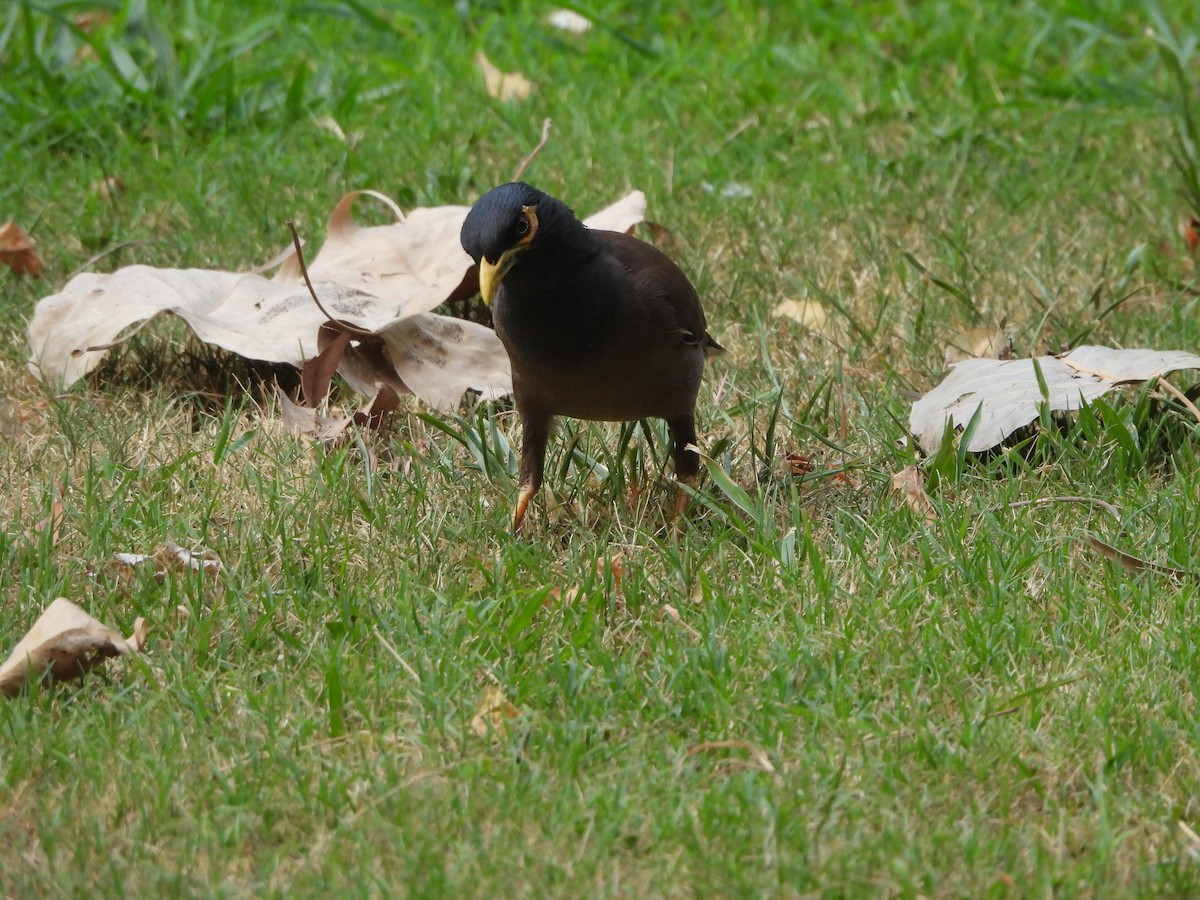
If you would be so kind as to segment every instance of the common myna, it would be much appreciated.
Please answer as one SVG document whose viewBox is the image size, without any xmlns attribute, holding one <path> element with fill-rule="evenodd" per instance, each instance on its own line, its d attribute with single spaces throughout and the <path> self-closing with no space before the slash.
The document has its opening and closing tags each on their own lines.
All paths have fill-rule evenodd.
<svg viewBox="0 0 1200 900">
<path fill-rule="evenodd" d="M 699 471 L 699 457 L 687 447 L 696 443 L 695 403 L 706 359 L 723 351 L 706 330 L 706 322 L 696 290 L 679 268 L 654 246 L 622 233 L 588 229 L 565 204 L 525 183 L 515 182 L 496 187 L 478 200 L 465 219 L 460 236 L 464 249 L 478 265 L 481 296 L 491 306 L 495 328 L 510 357 L 514 395 L 523 428 L 518 499 L 511 527 L 519 530 L 530 500 L 542 482 L 547 443 L 554 416 L 563 415 L 585 420 L 626 421 L 654 417 L 665 419 L 670 428 L 677 480 L 693 484 Z M 677 507 L 681 512 L 688 499 L 681 491 Z"/>
</svg>

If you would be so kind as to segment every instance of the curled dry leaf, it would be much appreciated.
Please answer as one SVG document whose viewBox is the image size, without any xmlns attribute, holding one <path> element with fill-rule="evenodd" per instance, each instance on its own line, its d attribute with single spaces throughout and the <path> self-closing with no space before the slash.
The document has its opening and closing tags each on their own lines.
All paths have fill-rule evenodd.
<svg viewBox="0 0 1200 900">
<path fill-rule="evenodd" d="M 26 686 L 48 675 L 59 682 L 82 676 L 105 659 L 142 650 L 147 630 L 144 620 L 140 618 L 135 624 L 134 635 L 128 639 L 104 625 L 65 598 L 56 598 L 16 646 L 0 668 L 0 693 L 10 696 L 17 694 Z"/>
<path fill-rule="evenodd" d="M 43 271 L 44 265 L 38 253 L 34 242 L 27 232 L 11 220 L 0 226 L 0 262 L 9 267 L 18 274 L 36 277 Z"/>
<path fill-rule="evenodd" d="M 799 477 L 812 474 L 816 468 L 812 458 L 808 455 L 794 452 L 787 452 L 782 459 L 781 468 L 783 474 L 795 477 Z"/>
<path fill-rule="evenodd" d="M 221 562 L 212 551 L 206 550 L 190 551 L 168 540 L 155 554 L 114 553 L 112 566 L 120 573 L 132 573 L 137 567 L 152 564 L 156 575 L 162 576 L 170 572 L 191 571 L 218 572 L 222 567 Z"/>
<path fill-rule="evenodd" d="M 475 267 L 459 243 L 459 233 L 469 207 L 457 206 L 413 210 L 406 216 L 391 199 L 372 191 L 355 191 L 342 198 L 329 218 L 326 241 L 307 268 L 324 306 L 344 323 L 331 331 L 354 329 L 334 366 L 361 394 L 374 396 L 384 384 L 400 396 L 411 392 L 439 409 L 454 405 L 468 388 L 489 399 L 505 395 L 512 389 L 506 353 L 492 330 L 478 324 L 431 313 L 442 302 L 477 283 Z M 29 326 L 32 372 L 55 389 L 65 388 L 96 367 L 125 329 L 166 312 L 184 319 L 200 339 L 248 358 L 303 366 L 329 345 L 326 318 L 309 296 L 293 249 L 271 261 L 280 268 L 270 280 L 253 271 L 186 270 L 131 266 L 110 274 L 83 273 L 70 281 L 60 293 L 40 300 Z M 637 190 L 586 220 L 588 227 L 627 231 L 643 219 L 647 201 Z M 362 226 L 351 216 L 354 203 L 365 195 L 385 205 L 398 220 L 390 225 Z"/>
<path fill-rule="evenodd" d="M 1183 369 L 1200 369 L 1200 356 L 1187 352 L 1081 346 L 1064 355 L 1015 360 L 969 359 L 957 364 L 943 382 L 914 402 L 910 414 L 909 428 L 924 451 L 934 454 L 940 446 L 948 421 L 959 429 L 966 427 L 978 411 L 980 418 L 965 449 L 978 453 L 998 445 L 1015 430 L 1035 420 L 1044 401 L 1052 412 L 1075 410 L 1122 385 L 1141 382 Z M 1045 386 L 1045 396 L 1038 375 L 1039 369 Z"/>
<path fill-rule="evenodd" d="M 893 475 L 893 486 L 902 496 L 909 509 L 920 518 L 928 522 L 934 521 L 937 517 L 936 510 L 924 486 L 925 482 L 924 474 L 915 466 L 908 466 Z"/>
<path fill-rule="evenodd" d="M 485 688 L 477 710 L 470 723 L 471 730 L 480 737 L 503 737 L 507 732 L 509 723 L 520 716 L 520 712 L 507 698 L 502 688 L 497 685 L 489 685 Z"/>
<path fill-rule="evenodd" d="M 534 88 L 533 83 L 520 73 L 506 73 L 499 69 L 481 49 L 476 55 L 476 61 L 482 71 L 487 92 L 493 98 L 503 102 L 512 101 L 520 101 L 528 99 Z"/>
</svg>

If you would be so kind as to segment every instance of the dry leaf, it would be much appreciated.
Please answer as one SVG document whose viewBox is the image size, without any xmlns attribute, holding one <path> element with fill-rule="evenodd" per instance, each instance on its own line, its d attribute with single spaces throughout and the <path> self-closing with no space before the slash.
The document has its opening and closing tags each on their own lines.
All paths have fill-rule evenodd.
<svg viewBox="0 0 1200 900">
<path fill-rule="evenodd" d="M 611 578 L 616 605 L 619 610 L 624 610 L 624 601 L 622 597 L 622 580 L 624 573 L 624 551 L 618 551 L 610 557 L 600 557 L 595 564 L 595 571 L 603 579 Z M 564 590 L 557 587 L 551 587 L 543 604 L 544 609 L 556 606 L 571 606 L 587 593 L 580 585 L 573 585 Z"/>
<path fill-rule="evenodd" d="M 135 635 L 128 640 L 96 620 L 65 598 L 58 598 L 46 609 L 27 634 L 17 644 L 0 668 L 0 693 L 12 696 L 47 673 L 55 680 L 64 681 L 79 677 L 107 658 L 141 650 L 146 632 L 144 619 L 135 624 Z"/>
<path fill-rule="evenodd" d="M 510 721 L 519 717 L 520 712 L 507 698 L 502 689 L 496 685 L 490 685 L 485 688 L 476 713 L 470 723 L 471 730 L 481 737 L 502 737 L 506 734 Z"/>
<path fill-rule="evenodd" d="M 701 638 L 701 633 L 684 621 L 675 607 L 670 604 L 664 603 L 661 607 L 662 614 L 689 633 L 693 637 L 697 639 Z"/>
<path fill-rule="evenodd" d="M 126 186 L 124 182 L 121 178 L 114 176 L 109 176 L 94 182 L 91 186 L 91 190 L 102 199 L 110 201 L 122 194 L 126 191 Z"/>
<path fill-rule="evenodd" d="M 391 199 L 371 191 L 347 193 L 331 214 L 325 243 L 307 268 L 323 303 L 332 314 L 370 335 L 350 338 L 337 369 L 356 390 L 373 397 L 384 383 L 400 395 L 412 393 L 439 409 L 454 406 L 468 388 L 491 400 L 511 391 L 511 376 L 505 351 L 491 328 L 429 312 L 478 276 L 458 237 L 468 206 L 417 209 L 405 216 Z M 293 249 L 272 262 L 281 267 L 270 281 L 254 272 L 159 269 L 135 265 L 110 274 L 85 273 L 71 280 L 60 293 L 41 299 L 30 323 L 31 371 L 56 389 L 68 386 L 100 364 L 110 346 L 126 328 L 168 311 L 185 319 L 200 339 L 249 358 L 303 366 L 327 346 L 326 318 L 307 293 Z M 626 231 L 644 218 L 645 196 L 635 191 L 585 221 L 589 227 Z M 365 195 L 384 203 L 399 220 L 393 225 L 361 226 L 350 215 L 355 201 Z"/>
<path fill-rule="evenodd" d="M 583 34 L 591 29 L 592 23 L 588 18 L 572 10 L 559 8 L 552 11 L 547 17 L 547 22 L 554 28 L 574 34 Z"/>
<path fill-rule="evenodd" d="M 966 449 L 978 453 L 996 446 L 1017 429 L 1035 420 L 1044 401 L 1052 412 L 1075 410 L 1121 385 L 1142 382 L 1182 369 L 1200 369 L 1200 356 L 1186 352 L 1145 349 L 1120 350 L 1096 346 L 1084 346 L 1058 357 L 1013 360 L 969 359 L 955 365 L 943 382 L 913 403 L 908 426 L 923 450 L 933 454 L 940 446 L 947 422 L 964 429 L 979 410 L 980 418 Z M 1035 361 L 1047 386 L 1045 398 L 1038 380 Z"/>
<path fill-rule="evenodd" d="M 944 359 L 947 366 L 972 358 L 1011 359 L 1013 345 L 1002 323 L 999 327 L 979 327 L 962 330 L 953 336 L 944 350 Z"/>
<path fill-rule="evenodd" d="M 103 10 L 78 13 L 73 20 L 76 27 L 85 33 L 91 34 L 108 25 L 112 22 L 112 13 Z"/>
<path fill-rule="evenodd" d="M 519 73 L 505 73 L 492 63 L 482 50 L 476 54 L 476 61 L 483 73 L 486 89 L 490 96 L 503 102 L 528 99 L 534 88 L 533 83 Z"/>
<path fill-rule="evenodd" d="M 18 224 L 11 220 L 0 226 L 0 262 L 8 266 L 18 274 L 36 277 L 43 271 L 44 265 L 36 249 L 34 241 Z"/>
<path fill-rule="evenodd" d="M 1195 252 L 1200 245 L 1200 219 L 1192 218 L 1182 225 L 1183 236 L 1190 251 Z"/>
<path fill-rule="evenodd" d="M 745 751 L 748 755 L 749 759 L 729 758 L 723 759 L 716 767 L 715 771 L 720 774 L 747 769 L 755 769 L 779 778 L 778 772 L 763 749 L 747 741 L 741 740 L 718 740 L 701 742 L 689 748 L 687 752 L 689 756 L 718 751 L 735 750 Z"/>
<path fill-rule="evenodd" d="M 792 319 L 807 329 L 817 333 L 825 333 L 831 326 L 831 321 L 827 311 L 821 303 L 808 299 L 803 300 L 786 300 L 779 303 L 773 310 L 773 316 Z"/>
<path fill-rule="evenodd" d="M 321 442 L 332 442 L 341 436 L 353 421 L 353 416 L 327 417 L 319 415 L 316 409 L 295 404 L 279 386 L 276 387 L 281 406 L 282 420 L 287 431 Z"/>
<path fill-rule="evenodd" d="M 811 457 L 807 455 L 788 451 L 783 458 L 781 467 L 784 474 L 796 477 L 807 475 L 815 472 L 815 465 Z"/>
<path fill-rule="evenodd" d="M 924 487 L 925 481 L 924 475 L 916 466 L 908 466 L 893 475 L 893 486 L 903 496 L 905 503 L 912 512 L 926 521 L 931 522 L 937 518 L 936 510 Z"/>
<path fill-rule="evenodd" d="M 173 571 L 202 571 L 212 573 L 220 571 L 222 564 L 215 554 L 208 550 L 190 551 L 183 548 L 169 540 L 155 554 L 113 553 L 113 568 L 128 573 L 141 566 L 152 562 L 155 574 L 161 576 Z"/>
</svg>

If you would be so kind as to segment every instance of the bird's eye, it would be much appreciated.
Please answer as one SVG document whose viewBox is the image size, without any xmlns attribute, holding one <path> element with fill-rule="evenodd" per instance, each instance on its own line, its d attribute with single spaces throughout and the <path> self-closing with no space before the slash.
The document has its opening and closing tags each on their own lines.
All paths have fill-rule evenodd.
<svg viewBox="0 0 1200 900">
<path fill-rule="evenodd" d="M 519 237 L 523 237 L 527 235 L 530 229 L 530 224 L 528 220 L 525 216 L 521 216 L 516 223 L 516 232 Z"/>
</svg>

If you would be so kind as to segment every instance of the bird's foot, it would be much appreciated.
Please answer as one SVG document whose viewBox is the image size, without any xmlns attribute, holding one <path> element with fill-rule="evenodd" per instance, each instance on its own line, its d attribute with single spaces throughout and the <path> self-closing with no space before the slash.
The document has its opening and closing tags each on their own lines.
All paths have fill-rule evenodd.
<svg viewBox="0 0 1200 900">
<path fill-rule="evenodd" d="M 536 492 L 536 488 L 529 485 L 521 485 L 518 498 L 512 521 L 512 530 L 515 534 L 520 531 L 529 503 Z"/>
</svg>

